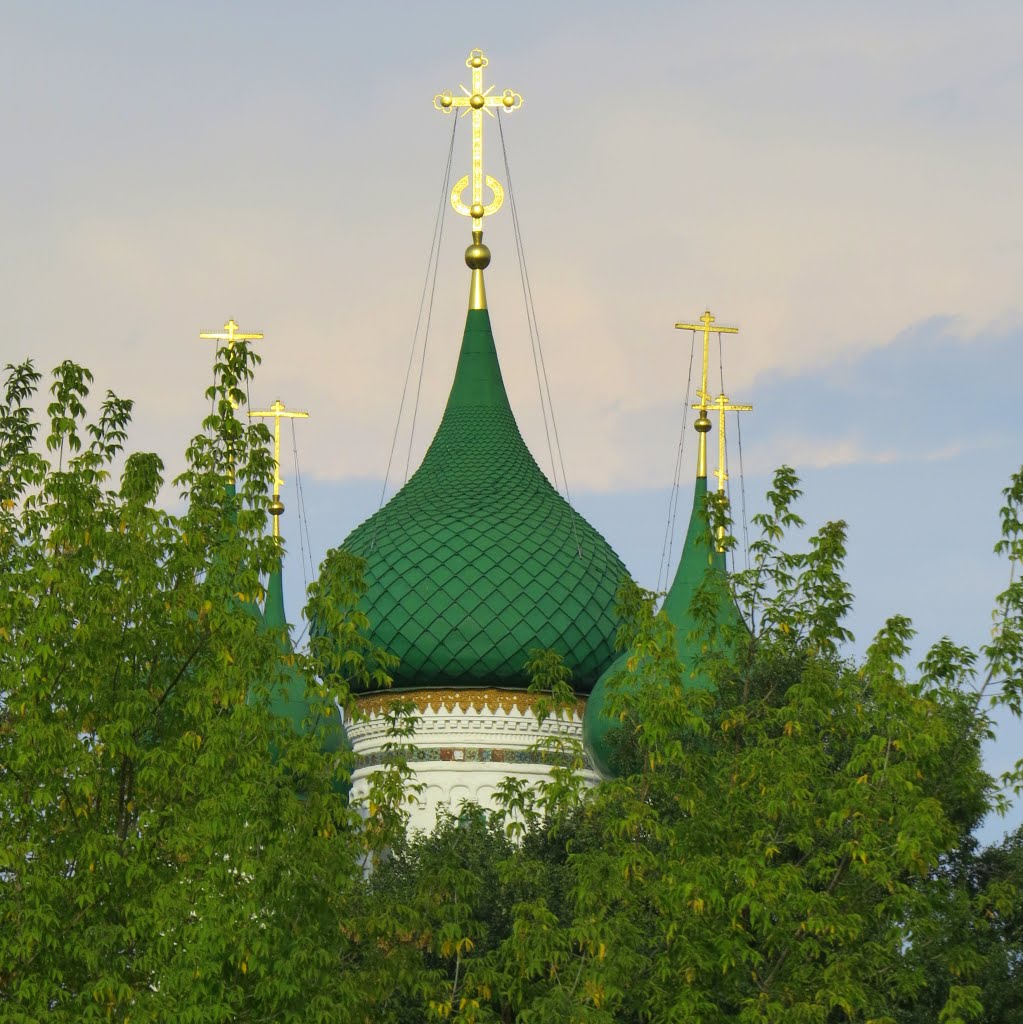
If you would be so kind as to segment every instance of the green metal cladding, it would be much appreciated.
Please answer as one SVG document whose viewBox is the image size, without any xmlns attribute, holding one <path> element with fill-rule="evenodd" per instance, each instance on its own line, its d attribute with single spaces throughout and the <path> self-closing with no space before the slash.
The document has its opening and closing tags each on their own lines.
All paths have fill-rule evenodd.
<svg viewBox="0 0 1023 1024">
<path fill-rule="evenodd" d="M 295 733 L 302 734 L 312 729 L 319 738 L 322 753 L 333 754 L 341 750 L 351 751 L 351 744 L 338 714 L 328 719 L 310 720 L 310 707 L 306 695 L 306 679 L 295 665 L 286 665 L 283 685 L 276 686 L 271 694 L 270 707 L 276 715 L 289 721 Z M 281 631 L 283 653 L 290 654 L 293 650 L 284 606 L 282 570 L 279 564 L 269 577 L 262 618 L 266 628 Z M 348 795 L 351 785 L 340 785 L 338 790 Z"/>
<path fill-rule="evenodd" d="M 367 592 L 361 606 L 370 620 L 372 640 L 401 659 L 394 680 L 395 687 L 527 686 L 525 664 L 533 648 L 552 648 L 565 658 L 576 690 L 585 694 L 614 658 L 615 593 L 627 570 L 604 539 L 555 491 L 536 463 L 522 439 L 506 395 L 487 310 L 469 310 L 454 381 L 442 421 L 420 468 L 385 506 L 348 536 L 343 546 L 366 560 Z"/>
<path fill-rule="evenodd" d="M 671 587 L 666 596 L 661 610 L 675 626 L 678 657 L 683 666 L 694 666 L 702 653 L 700 641 L 690 637 L 698 625 L 690 610 L 693 598 L 708 571 L 725 572 L 724 554 L 718 552 L 710 534 L 705 512 L 707 489 L 706 477 L 697 477 L 693 505 L 681 558 Z M 632 651 L 621 654 L 597 682 L 587 702 L 583 725 L 584 747 L 593 764 L 606 777 L 616 774 L 613 762 L 616 738 L 622 727 L 620 722 L 607 715 L 608 681 L 615 676 L 620 676 L 620 686 L 626 688 L 635 685 L 636 676 L 621 674 L 627 671 L 626 663 Z M 741 617 L 730 596 L 723 596 L 718 611 L 718 623 L 740 623 Z M 700 674 L 692 673 L 689 684 L 693 688 L 708 688 L 712 683 Z"/>
</svg>

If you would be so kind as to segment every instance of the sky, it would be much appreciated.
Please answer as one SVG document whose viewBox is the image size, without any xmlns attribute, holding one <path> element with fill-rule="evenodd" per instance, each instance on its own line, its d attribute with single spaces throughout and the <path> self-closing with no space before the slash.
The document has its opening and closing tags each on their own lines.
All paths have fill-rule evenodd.
<svg viewBox="0 0 1023 1024">
<path fill-rule="evenodd" d="M 942 634 L 977 646 L 990 634 L 992 599 L 1008 583 L 1010 567 L 993 556 L 1000 492 L 1023 458 L 1019 384 L 1023 377 L 1023 138 L 1015 128 L 1023 102 L 1023 10 L 1017 2 L 904 2 L 540 3 L 442 8 L 432 4 L 5 2 L 0 52 L 0 227 L 0 363 L 31 356 L 43 369 L 71 357 L 92 368 L 98 385 L 138 400 L 133 445 L 161 452 L 173 473 L 202 416 L 213 351 L 197 335 L 231 318 L 266 335 L 252 401 L 310 410 L 296 428 L 313 564 L 378 507 L 411 350 L 423 369 L 414 436 L 407 402 L 387 494 L 417 465 L 439 420 L 455 364 L 467 297 L 467 222 L 447 210 L 427 339 L 415 332 L 451 134 L 451 118 L 432 108 L 433 95 L 469 82 L 468 50 L 485 49 L 487 83 L 523 94 L 523 106 L 502 121 L 531 287 L 572 501 L 608 538 L 641 584 L 657 586 L 690 358 L 691 334 L 672 328 L 709 310 L 741 333 L 724 339 L 724 381 L 730 398 L 754 405 L 729 456 L 736 515 L 756 513 L 776 465 L 793 464 L 803 480 L 802 514 L 813 527 L 839 517 L 849 524 L 848 574 L 858 601 L 850 622 L 860 651 L 889 614 L 909 614 L 920 632 L 914 658 Z M 550 468 L 508 202 L 486 225 L 488 298 L 504 374 L 520 425 L 542 468 Z M 991 771 L 1007 769 L 1023 749 L 1023 728 L 1007 721 L 987 754 Z M 294 467 L 284 458 L 285 532 L 298 549 Z M 487 123 L 484 170 L 508 184 L 494 121 Z M 288 575 L 289 612 L 298 620 L 306 574 L 293 556 Z M 469 173 L 468 120 L 456 128 L 453 176 Z M 681 508 L 690 503 L 694 442 L 683 450 Z"/>
</svg>

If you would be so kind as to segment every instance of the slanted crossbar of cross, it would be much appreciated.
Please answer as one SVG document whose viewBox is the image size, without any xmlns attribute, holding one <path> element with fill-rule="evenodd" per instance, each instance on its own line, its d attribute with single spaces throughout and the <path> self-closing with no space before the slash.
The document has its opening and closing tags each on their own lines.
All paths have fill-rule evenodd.
<svg viewBox="0 0 1023 1024">
<path fill-rule="evenodd" d="M 492 108 L 498 107 L 510 112 L 522 106 L 522 96 L 509 89 L 498 95 L 493 94 L 493 86 L 483 89 L 483 70 L 489 62 L 480 49 L 473 49 L 465 63 L 472 71 L 471 90 L 460 84 L 463 95 L 455 95 L 448 91 L 436 95 L 433 102 L 436 109 L 449 114 L 456 108 L 464 108 L 461 115 L 472 113 L 472 146 L 471 201 L 467 204 L 461 196 L 470 183 L 470 175 L 463 176 L 455 185 L 451 194 L 452 207 L 460 214 L 471 217 L 473 231 L 481 230 L 483 217 L 495 213 L 504 201 L 504 189 L 496 179 L 483 173 L 483 112 L 494 117 Z M 491 190 L 493 197 L 489 203 L 484 204 L 484 185 Z"/>
</svg>

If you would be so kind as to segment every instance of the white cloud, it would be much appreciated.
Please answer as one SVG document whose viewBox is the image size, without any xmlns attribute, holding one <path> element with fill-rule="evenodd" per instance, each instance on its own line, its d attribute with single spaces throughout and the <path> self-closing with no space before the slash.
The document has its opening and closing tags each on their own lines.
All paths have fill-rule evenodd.
<svg viewBox="0 0 1023 1024">
<path fill-rule="evenodd" d="M 887 343 L 907 326 L 939 313 L 959 316 L 965 332 L 1019 316 L 1023 209 L 1015 171 L 1023 159 L 1023 139 L 1004 130 L 1023 93 L 1017 58 L 1020 18 L 1016 5 L 798 5 L 642 6 L 625 22 L 612 4 L 590 3 L 584 27 L 572 6 L 524 4 L 518 25 L 492 41 L 490 75 L 522 91 L 527 101 L 506 127 L 534 294 L 570 482 L 605 489 L 659 484 L 671 463 L 690 341 L 671 324 L 710 308 L 743 331 L 727 343 L 728 391 L 757 403 L 757 383 L 769 370 L 801 375 Z M 405 22 L 368 10 L 351 23 L 345 60 L 338 60 L 308 14 L 304 50 L 291 52 L 297 28 L 254 16 L 242 26 L 209 12 L 191 43 L 177 32 L 163 45 L 143 16 L 119 25 L 113 37 L 99 21 L 55 33 L 41 14 L 20 35 L 6 95 L 18 95 L 5 197 L 15 243 L 0 258 L 9 298 L 0 313 L 6 356 L 28 349 L 49 365 L 71 352 L 94 367 L 98 381 L 138 397 L 141 434 L 151 446 L 194 430 L 210 358 L 194 335 L 231 315 L 268 333 L 256 400 L 280 397 L 314 412 L 302 438 L 306 471 L 326 478 L 380 476 L 386 463 L 425 265 L 449 124 L 429 106 L 433 91 L 466 76 L 445 23 L 411 13 Z M 487 285 L 504 372 L 523 431 L 543 465 L 545 446 L 507 208 L 486 228 L 495 255 Z M 412 461 L 420 456 L 443 410 L 464 317 L 466 224 L 449 219 Z M 195 75 L 238 31 L 270 70 L 238 80 Z M 129 53 L 132 32 L 147 38 L 144 93 L 114 87 L 108 47 Z M 504 179 L 497 134 L 491 130 L 485 150 L 488 171 Z M 52 160 L 53 137 L 74 139 L 74 161 Z M 463 123 L 454 154 L 456 172 L 469 160 Z M 986 59 L 967 66 L 953 57 L 975 43 Z M 386 35 L 400 62 L 384 57 L 373 41 Z M 67 61 L 41 58 L 53 46 Z"/>
</svg>

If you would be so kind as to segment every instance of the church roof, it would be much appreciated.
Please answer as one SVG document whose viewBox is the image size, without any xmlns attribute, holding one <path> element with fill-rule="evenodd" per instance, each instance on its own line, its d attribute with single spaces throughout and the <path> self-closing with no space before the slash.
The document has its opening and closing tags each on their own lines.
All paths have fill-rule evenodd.
<svg viewBox="0 0 1023 1024">
<path fill-rule="evenodd" d="M 283 686 L 275 687 L 271 697 L 271 707 L 275 714 L 289 720 L 297 734 L 304 731 L 308 714 L 305 678 L 292 664 L 285 666 L 285 681 Z M 279 563 L 269 577 L 263 611 L 264 624 L 269 629 L 281 631 L 281 644 L 284 654 L 291 654 L 290 631 L 284 608 L 282 571 Z"/>
<path fill-rule="evenodd" d="M 723 573 L 725 569 L 724 553 L 718 551 L 708 524 L 706 509 L 707 481 L 706 476 L 697 476 L 693 505 L 682 553 L 676 573 L 661 610 L 675 627 L 678 658 L 683 667 L 689 669 L 688 685 L 693 688 L 708 689 L 712 684 L 706 677 L 692 670 L 703 653 L 703 641 L 690 635 L 698 632 L 698 624 L 691 612 L 693 598 L 709 570 Z M 633 652 L 627 651 L 619 656 L 597 682 L 587 702 L 583 725 L 585 749 L 597 769 L 605 776 L 616 774 L 614 754 L 622 728 L 618 720 L 607 715 L 608 683 L 611 678 L 627 672 L 627 661 Z M 723 591 L 717 619 L 722 623 L 740 621 L 740 616 L 730 596 Z M 629 675 L 622 680 L 621 686 L 634 685 L 635 676 Z"/>
<path fill-rule="evenodd" d="M 351 744 L 339 715 L 311 720 L 306 678 L 294 663 L 287 659 L 283 667 L 283 682 L 273 687 L 270 698 L 270 708 L 274 714 L 289 721 L 296 734 L 312 731 L 318 736 L 320 749 L 324 753 L 333 754 L 341 750 L 351 750 Z M 282 652 L 286 657 L 294 652 L 284 606 L 282 565 L 279 561 L 269 577 L 262 615 L 265 629 L 279 631 Z M 350 783 L 338 784 L 337 790 L 347 796 L 350 791 Z"/>
<path fill-rule="evenodd" d="M 397 687 L 495 686 L 526 687 L 524 666 L 533 648 L 551 648 L 561 654 L 572 673 L 575 689 L 585 693 L 614 658 L 615 593 L 627 571 L 610 546 L 549 484 L 521 437 L 505 391 L 487 308 L 469 309 L 455 377 L 441 423 L 420 468 L 388 503 L 346 539 L 345 547 L 366 560 L 367 592 L 361 606 L 369 618 L 372 640 L 401 659 L 393 680 Z"/>
</svg>

